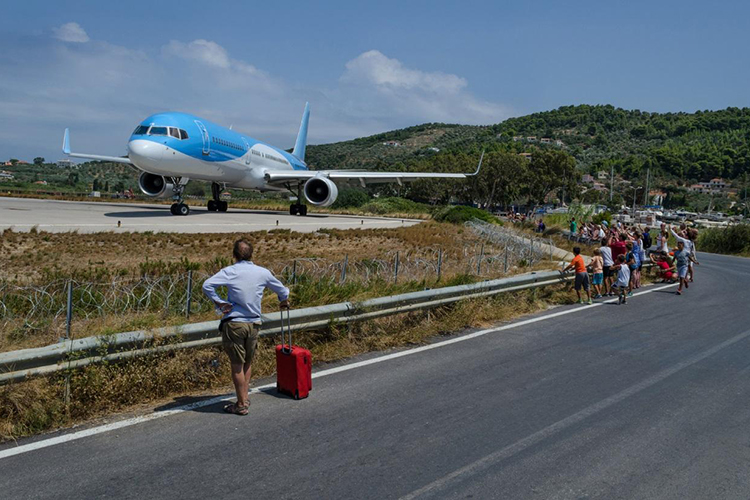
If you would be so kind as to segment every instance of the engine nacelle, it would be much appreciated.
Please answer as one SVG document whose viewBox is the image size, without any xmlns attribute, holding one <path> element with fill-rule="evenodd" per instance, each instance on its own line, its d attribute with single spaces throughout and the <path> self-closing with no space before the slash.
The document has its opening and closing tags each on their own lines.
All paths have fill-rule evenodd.
<svg viewBox="0 0 750 500">
<path fill-rule="evenodd" d="M 308 202 L 316 206 L 327 207 L 333 204 L 337 198 L 338 194 L 338 189 L 335 183 L 329 179 L 324 177 L 315 177 L 310 179 L 305 183 L 303 191 L 304 195 Z"/>
<path fill-rule="evenodd" d="M 173 196 L 173 184 L 167 182 L 165 177 L 145 172 L 140 175 L 138 183 L 140 188 L 143 193 L 151 197 L 166 198 Z"/>
</svg>

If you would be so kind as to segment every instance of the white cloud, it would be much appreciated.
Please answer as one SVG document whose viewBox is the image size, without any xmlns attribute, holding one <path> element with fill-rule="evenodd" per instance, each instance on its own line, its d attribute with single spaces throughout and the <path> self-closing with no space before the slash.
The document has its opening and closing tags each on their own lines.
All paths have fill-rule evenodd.
<svg viewBox="0 0 750 500">
<path fill-rule="evenodd" d="M 346 63 L 346 71 L 342 77 L 342 81 L 358 83 L 362 82 L 372 84 L 382 88 L 419 89 L 425 91 L 440 93 L 446 92 L 455 93 L 466 87 L 468 83 L 465 79 L 452 74 L 437 72 L 430 73 L 403 67 L 402 63 L 396 59 L 389 58 L 377 50 L 371 50 L 362 54 Z"/>
<path fill-rule="evenodd" d="M 183 43 L 172 39 L 168 44 L 163 47 L 163 53 L 167 55 L 175 56 L 189 61 L 193 61 L 207 65 L 222 68 L 230 68 L 230 60 L 226 50 L 220 45 L 212 41 L 208 41 L 203 39 L 197 39 L 188 43 Z"/>
<path fill-rule="evenodd" d="M 171 40 L 158 52 L 148 52 L 98 41 L 88 43 L 56 44 L 48 39 L 38 46 L 20 45 L 0 60 L 0 156 L 31 158 L 39 155 L 55 159 L 60 156 L 59 143 L 63 128 L 71 127 L 75 149 L 91 153 L 122 154 L 130 132 L 147 115 L 168 110 L 189 112 L 224 125 L 234 124 L 234 129 L 281 147 L 292 147 L 305 101 L 310 101 L 312 109 L 309 140 L 313 143 L 338 141 L 431 121 L 478 124 L 495 123 L 510 115 L 504 106 L 476 98 L 469 90 L 469 83 L 460 76 L 411 68 L 377 51 L 365 52 L 342 66 L 342 74 L 333 76 L 328 84 L 311 88 L 259 69 L 252 62 L 231 58 L 231 52 L 215 42 L 201 39 L 186 42 Z"/>
<path fill-rule="evenodd" d="M 456 75 L 439 72 L 427 72 L 406 67 L 399 60 L 388 57 L 376 50 L 370 50 L 347 62 L 341 78 L 338 99 L 347 103 L 346 107 L 353 113 L 379 119 L 386 127 L 403 126 L 431 121 L 455 123 L 482 124 L 496 123 L 510 116 L 510 110 L 505 106 L 476 98 L 468 89 L 468 80 Z"/>
<path fill-rule="evenodd" d="M 52 30 L 56 39 L 66 42 L 84 43 L 90 41 L 89 37 L 83 28 L 77 22 L 69 22 Z"/>
</svg>

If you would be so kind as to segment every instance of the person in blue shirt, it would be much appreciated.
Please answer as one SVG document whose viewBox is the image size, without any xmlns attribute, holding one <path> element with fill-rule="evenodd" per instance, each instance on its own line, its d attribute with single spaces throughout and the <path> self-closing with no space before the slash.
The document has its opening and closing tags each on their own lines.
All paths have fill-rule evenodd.
<svg viewBox="0 0 750 500">
<path fill-rule="evenodd" d="M 214 303 L 223 316 L 219 327 L 222 337 L 222 347 L 230 358 L 232 377 L 237 396 L 237 402 L 226 405 L 224 410 L 238 415 L 247 415 L 249 407 L 249 385 L 251 374 L 251 364 L 257 345 L 258 334 L 261 326 L 261 302 L 265 288 L 269 288 L 277 294 L 281 308 L 289 308 L 289 291 L 268 269 L 255 265 L 252 261 L 253 247 L 249 241 L 242 239 L 235 242 L 233 250 L 235 264 L 224 268 L 203 283 L 203 291 Z M 216 290 L 222 286 L 227 288 L 227 300 L 221 299 Z"/>
</svg>

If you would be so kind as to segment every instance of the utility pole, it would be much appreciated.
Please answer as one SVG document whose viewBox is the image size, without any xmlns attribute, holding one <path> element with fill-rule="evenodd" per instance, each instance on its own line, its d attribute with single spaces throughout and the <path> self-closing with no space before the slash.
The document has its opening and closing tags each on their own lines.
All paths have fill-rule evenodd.
<svg viewBox="0 0 750 500">
<path fill-rule="evenodd" d="M 647 171 L 646 186 L 646 190 L 644 194 L 644 207 L 650 204 L 648 202 L 649 192 L 650 171 L 650 167 Z"/>
<path fill-rule="evenodd" d="M 635 215 L 636 207 L 636 199 L 638 187 L 637 186 L 633 186 L 633 205 L 632 210 L 633 216 Z"/>
<path fill-rule="evenodd" d="M 611 166 L 610 185 L 610 205 L 613 199 L 613 195 L 614 177 L 614 165 Z"/>
<path fill-rule="evenodd" d="M 744 178 L 744 214 L 746 218 L 747 216 L 747 211 L 748 207 L 747 200 L 747 173 L 745 173 Z"/>
</svg>

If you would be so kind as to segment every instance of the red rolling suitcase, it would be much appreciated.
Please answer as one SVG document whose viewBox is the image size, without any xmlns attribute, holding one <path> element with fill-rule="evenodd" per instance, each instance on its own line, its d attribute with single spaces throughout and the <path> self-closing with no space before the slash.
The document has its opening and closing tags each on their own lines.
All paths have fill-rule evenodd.
<svg viewBox="0 0 750 500">
<path fill-rule="evenodd" d="M 289 345 L 285 345 L 284 332 L 284 314 L 282 310 L 282 344 L 276 346 L 277 376 L 277 390 L 296 399 L 306 398 L 312 388 L 311 365 L 311 354 L 309 350 L 293 345 L 291 328 L 290 313 L 287 308 L 286 313 L 286 324 L 289 337 Z"/>
</svg>

